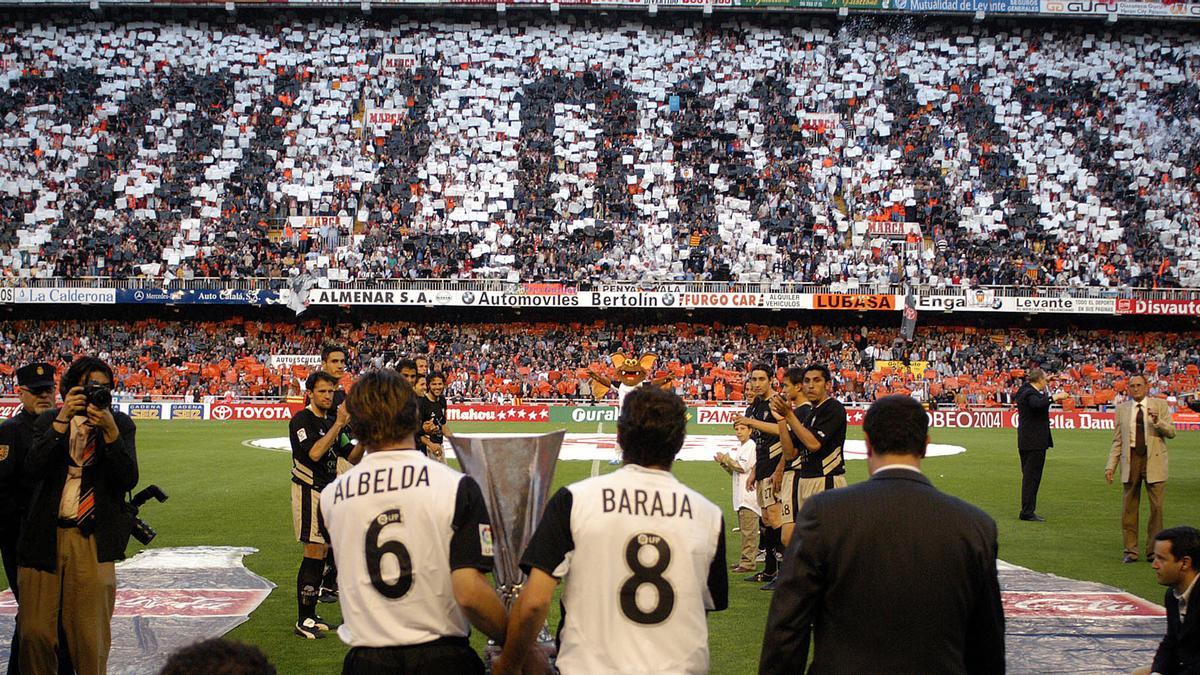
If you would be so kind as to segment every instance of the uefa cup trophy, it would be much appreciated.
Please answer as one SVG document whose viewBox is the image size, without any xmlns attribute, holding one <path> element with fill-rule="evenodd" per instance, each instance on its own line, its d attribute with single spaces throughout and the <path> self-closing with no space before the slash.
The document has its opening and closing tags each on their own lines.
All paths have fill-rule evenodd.
<svg viewBox="0 0 1200 675">
<path fill-rule="evenodd" d="M 507 608 L 511 608 L 525 580 L 519 561 L 540 520 L 549 496 L 557 460 L 566 431 L 561 429 L 547 434 L 498 435 L 476 434 L 454 435 L 449 437 L 460 465 L 480 486 L 490 515 L 495 564 L 494 571 L 500 595 Z M 544 629 L 538 642 L 550 643 L 549 633 Z M 489 647 L 489 657 L 499 651 Z"/>
</svg>

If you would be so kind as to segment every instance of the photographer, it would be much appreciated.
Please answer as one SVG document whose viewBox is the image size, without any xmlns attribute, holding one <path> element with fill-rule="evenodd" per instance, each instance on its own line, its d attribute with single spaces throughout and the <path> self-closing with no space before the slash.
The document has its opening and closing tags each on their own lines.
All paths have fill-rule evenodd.
<svg viewBox="0 0 1200 675">
<path fill-rule="evenodd" d="M 112 369 L 95 357 L 80 357 L 70 366 L 59 383 L 64 406 L 43 414 L 34 425 L 34 444 L 25 460 L 23 474 L 31 490 L 29 509 L 19 546 L 19 580 L 22 596 L 20 629 L 22 672 L 34 675 L 57 673 L 58 628 L 60 621 L 78 675 L 101 675 L 106 672 L 111 642 L 111 620 L 115 601 L 116 579 L 114 561 L 123 559 L 132 523 L 124 508 L 123 495 L 138 483 L 134 422 L 126 415 L 111 410 Z"/>
</svg>

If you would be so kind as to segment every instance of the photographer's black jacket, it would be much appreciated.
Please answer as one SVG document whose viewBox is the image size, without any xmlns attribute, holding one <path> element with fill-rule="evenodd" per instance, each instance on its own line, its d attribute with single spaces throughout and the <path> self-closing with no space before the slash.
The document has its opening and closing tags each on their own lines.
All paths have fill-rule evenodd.
<svg viewBox="0 0 1200 675">
<path fill-rule="evenodd" d="M 68 433 L 57 433 L 51 426 L 60 409 L 54 409 L 38 417 L 34 427 L 34 445 L 25 459 L 23 474 L 31 489 L 31 498 L 19 545 L 19 565 L 53 572 L 56 567 L 57 525 L 60 502 L 69 464 Z M 98 562 L 108 562 L 124 559 L 132 521 L 124 509 L 124 493 L 135 487 L 139 479 L 135 445 L 136 425 L 126 414 L 112 411 L 120 436 L 111 444 L 100 442 L 95 463 L 83 469 L 94 477 L 96 505 L 95 531 Z"/>
</svg>

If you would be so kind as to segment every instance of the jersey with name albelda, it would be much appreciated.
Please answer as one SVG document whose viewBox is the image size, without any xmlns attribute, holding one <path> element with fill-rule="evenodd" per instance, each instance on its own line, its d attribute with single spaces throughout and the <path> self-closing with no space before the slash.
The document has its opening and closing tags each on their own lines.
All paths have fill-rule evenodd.
<svg viewBox="0 0 1200 675">
<path fill-rule="evenodd" d="M 727 608 L 728 596 L 723 519 L 720 508 L 680 482 L 671 472 L 628 465 L 612 473 L 560 488 L 547 505 L 541 521 L 520 563 L 526 572 L 535 567 L 564 581 L 557 665 L 563 674 L 706 673 L 709 667 L 706 611 Z"/>
<path fill-rule="evenodd" d="M 493 565 L 492 533 L 480 486 L 471 478 L 443 464 L 431 460 L 416 450 L 394 450 L 368 453 L 359 464 L 338 477 L 321 492 L 320 507 L 338 570 L 343 621 L 337 633 L 350 646 L 380 647 L 422 644 L 444 637 L 469 635 L 469 622 L 455 600 L 451 579 L 451 570 L 469 568 L 490 571 Z"/>
</svg>

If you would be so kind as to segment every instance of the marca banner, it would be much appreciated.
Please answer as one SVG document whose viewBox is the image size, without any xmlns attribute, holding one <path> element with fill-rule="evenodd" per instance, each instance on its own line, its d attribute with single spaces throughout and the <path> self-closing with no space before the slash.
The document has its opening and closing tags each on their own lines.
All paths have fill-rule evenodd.
<svg viewBox="0 0 1200 675">
<path fill-rule="evenodd" d="M 407 118 L 409 112 L 405 109 L 372 108 L 366 111 L 364 119 L 364 124 L 368 127 L 389 127 L 398 123 Z"/>
<path fill-rule="evenodd" d="M 921 229 L 919 223 L 899 222 L 881 222 L 871 221 L 866 223 L 865 231 L 867 236 L 903 239 L 911 234 L 917 236 L 921 236 Z"/>
<path fill-rule="evenodd" d="M 389 54 L 382 57 L 380 65 L 381 70 L 386 73 L 407 72 L 415 70 L 418 65 L 418 57 L 414 54 Z"/>
<path fill-rule="evenodd" d="M 268 360 L 268 363 L 271 368 L 288 367 L 295 365 L 314 366 L 319 366 L 321 362 L 321 358 L 319 354 L 307 355 L 301 355 L 290 354 L 286 355 L 271 355 Z"/>
<path fill-rule="evenodd" d="M 1118 299 L 1116 303 L 1116 314 L 1153 315 L 1200 316 L 1200 300 L 1150 300 Z"/>
<path fill-rule="evenodd" d="M 266 306 L 284 303 L 277 291 L 245 289 L 204 289 L 170 290 L 158 288 L 134 288 L 115 290 L 115 302 L 121 304 L 209 304 Z"/>
<path fill-rule="evenodd" d="M 97 288 L 52 287 L 19 288 L 0 288 L 0 304 L 114 304 L 116 300 L 116 293 L 115 289 Z"/>
<path fill-rule="evenodd" d="M 288 218 L 288 223 L 292 228 L 301 229 L 318 229 L 322 227 L 335 227 L 348 232 L 353 226 L 354 222 L 354 218 L 349 216 L 292 216 Z"/>
<path fill-rule="evenodd" d="M 449 422 L 462 421 L 500 422 L 542 422 L 549 421 L 549 407 L 544 405 L 483 405 L 466 404 L 462 405 L 450 405 L 447 409 L 447 417 Z"/>
<path fill-rule="evenodd" d="M 217 421 L 246 420 L 290 420 L 294 414 L 304 407 L 302 403 L 291 404 L 287 403 L 222 403 L 213 403 L 210 408 L 210 418 Z"/>
<path fill-rule="evenodd" d="M 159 672 L 171 653 L 186 645 L 223 635 L 246 621 L 273 589 L 275 584 L 245 569 L 242 558 L 257 551 L 252 548 L 216 547 L 187 547 L 183 548 L 158 548 L 144 551 L 116 565 L 117 585 L 112 630 L 113 638 L 107 672 L 113 675 Z M 11 591 L 0 592 L 0 633 L 7 637 L 0 642 L 0 665 L 8 660 L 9 640 L 18 606 Z"/>
<path fill-rule="evenodd" d="M 813 309 L 820 310 L 882 311 L 893 311 L 902 308 L 902 304 L 897 302 L 897 296 L 888 294 L 815 294 L 813 298 Z"/>
</svg>

